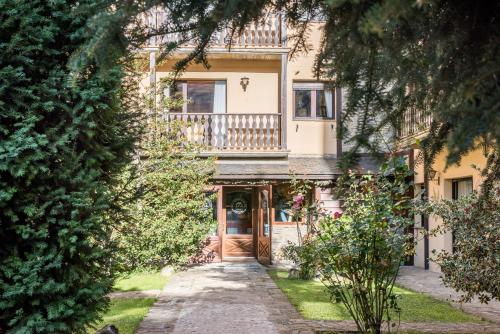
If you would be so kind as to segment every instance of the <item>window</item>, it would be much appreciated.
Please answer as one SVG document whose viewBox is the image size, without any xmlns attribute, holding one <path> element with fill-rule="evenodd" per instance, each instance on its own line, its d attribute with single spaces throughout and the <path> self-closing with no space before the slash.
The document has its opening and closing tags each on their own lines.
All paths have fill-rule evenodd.
<svg viewBox="0 0 500 334">
<path fill-rule="evenodd" d="M 298 82 L 293 84 L 294 113 L 294 117 L 298 119 L 304 118 L 323 119 L 334 119 L 335 103 L 335 96 L 334 91 L 328 89 L 324 83 L 310 83 Z"/>
<path fill-rule="evenodd" d="M 289 185 L 285 184 L 273 186 L 272 196 L 272 200 L 274 208 L 274 222 L 281 223 L 287 223 L 294 222 L 293 220 L 291 206 L 293 200 Z M 311 191 L 305 195 L 310 201 L 313 195 Z"/>
<path fill-rule="evenodd" d="M 461 197 L 464 196 L 471 194 L 473 191 L 473 187 L 472 178 L 465 178 L 463 179 L 458 179 L 452 180 L 452 200 L 456 200 Z"/>
<path fill-rule="evenodd" d="M 463 196 L 467 196 L 473 192 L 473 185 L 472 178 L 465 178 L 461 179 L 456 179 L 452 180 L 452 200 L 456 200 Z M 455 253 L 456 251 L 456 242 L 455 233 L 456 232 L 452 231 L 452 252 Z"/>
<path fill-rule="evenodd" d="M 205 203 L 204 208 L 208 211 L 209 211 L 212 218 L 216 223 L 218 220 L 218 215 L 217 198 L 216 193 L 212 192 L 207 192 L 205 195 Z M 218 223 L 214 224 L 209 233 L 209 235 L 214 236 L 218 235 Z"/>
<path fill-rule="evenodd" d="M 226 113 L 226 81 L 208 81 L 194 80 L 192 81 L 177 81 L 172 87 L 167 89 L 165 93 L 166 96 L 174 96 L 181 97 L 186 101 L 182 107 L 171 111 L 172 112 L 195 113 Z"/>
</svg>

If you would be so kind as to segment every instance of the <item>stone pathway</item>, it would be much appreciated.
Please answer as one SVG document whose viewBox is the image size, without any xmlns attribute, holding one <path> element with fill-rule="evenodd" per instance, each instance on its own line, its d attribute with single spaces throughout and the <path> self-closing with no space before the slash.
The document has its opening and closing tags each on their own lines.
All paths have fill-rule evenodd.
<svg viewBox="0 0 500 334">
<path fill-rule="evenodd" d="M 419 268 L 408 266 L 400 267 L 400 274 L 398 278 L 397 283 L 405 287 L 414 291 L 423 292 L 441 300 L 451 302 L 454 306 L 467 312 L 478 316 L 484 319 L 495 322 L 500 323 L 500 301 L 492 301 L 487 304 L 483 304 L 476 300 L 469 303 L 462 304 L 454 302 L 459 299 L 460 295 L 454 290 L 444 286 L 440 277 L 440 274 Z"/>
<path fill-rule="evenodd" d="M 135 334 L 159 334 L 172 333 L 176 334 L 195 333 L 239 334 L 278 334 L 282 333 L 311 334 L 321 331 L 355 331 L 356 327 L 353 321 L 322 321 L 304 320 L 269 276 L 263 267 L 257 263 L 220 263 L 194 267 L 184 272 L 175 274 L 138 328 Z M 480 324 L 450 324 L 436 323 L 432 324 L 412 323 L 402 323 L 401 330 L 428 332 L 485 332 L 500 333 L 499 326 Z"/>
</svg>

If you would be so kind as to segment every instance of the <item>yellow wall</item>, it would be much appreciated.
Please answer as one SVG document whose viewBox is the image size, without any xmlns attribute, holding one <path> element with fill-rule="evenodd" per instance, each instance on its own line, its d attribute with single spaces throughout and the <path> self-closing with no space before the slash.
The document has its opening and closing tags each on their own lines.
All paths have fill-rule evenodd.
<svg viewBox="0 0 500 334">
<path fill-rule="evenodd" d="M 440 179 L 438 184 L 437 177 L 429 183 L 429 197 L 431 200 L 452 199 L 452 180 L 456 179 L 472 177 L 474 190 L 478 190 L 483 180 L 479 171 L 472 167 L 473 164 L 481 169 L 486 166 L 486 158 L 484 157 L 482 149 L 477 149 L 462 158 L 460 165 L 454 165 L 445 169 L 447 151 L 443 151 L 436 157 L 435 162 L 432 167 L 433 170 L 437 171 Z M 452 251 L 452 237 L 450 232 L 444 234 L 429 238 L 429 247 L 431 259 L 429 269 L 433 271 L 440 271 L 439 266 L 432 261 L 432 250 L 438 251 L 443 250 Z M 416 265 L 423 266 L 423 240 L 417 245 Z M 415 179 L 415 183 L 423 183 L 423 167 L 420 163 L 415 169 L 416 174 Z M 429 219 L 429 228 L 431 231 L 440 225 L 442 222 L 438 217 L 432 216 Z M 415 156 L 419 153 L 416 149 Z"/>
<path fill-rule="evenodd" d="M 280 65 L 278 60 L 234 59 L 214 59 L 210 61 L 211 68 L 207 70 L 202 65 L 196 65 L 190 66 L 186 72 L 182 74 L 182 79 L 197 79 L 226 80 L 226 85 L 227 113 L 278 113 L 279 85 L 279 73 Z M 174 62 L 167 62 L 159 67 L 157 71 L 157 78 L 158 80 L 169 75 L 168 70 L 172 68 Z M 249 84 L 245 92 L 240 84 L 241 77 L 249 77 Z"/>
<path fill-rule="evenodd" d="M 293 120 L 293 93 L 292 86 L 294 81 L 316 81 L 313 71 L 314 60 L 319 48 L 322 31 L 320 23 L 313 23 L 311 33 L 308 40 L 312 48 L 308 53 L 302 53 L 297 55 L 289 61 L 287 69 L 287 112 L 288 116 L 287 121 L 288 147 L 292 154 L 303 155 L 336 155 L 336 126 L 334 120 Z"/>
<path fill-rule="evenodd" d="M 281 100 L 280 85 L 281 58 L 280 54 L 225 53 L 209 55 L 210 69 L 205 69 L 202 65 L 196 64 L 190 66 L 182 75 L 182 79 L 200 79 L 227 80 L 227 113 L 279 113 Z M 320 43 L 321 32 L 319 23 L 314 23 L 308 40 L 312 48 L 308 53 L 300 53 L 288 61 L 287 66 L 287 147 L 291 155 L 311 155 L 315 156 L 336 154 L 336 126 L 334 120 L 293 120 L 293 81 L 316 81 L 312 71 L 315 57 Z M 175 63 L 175 60 L 169 60 L 157 66 L 157 80 L 167 76 Z M 241 77 L 249 77 L 249 84 L 245 93 L 241 87 L 240 82 Z M 142 86 L 147 87 L 149 78 L 145 78 Z"/>
</svg>

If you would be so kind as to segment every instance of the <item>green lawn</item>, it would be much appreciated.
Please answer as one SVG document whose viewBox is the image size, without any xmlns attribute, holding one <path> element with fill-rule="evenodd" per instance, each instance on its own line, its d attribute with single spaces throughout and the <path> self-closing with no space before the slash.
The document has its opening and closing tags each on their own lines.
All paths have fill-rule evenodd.
<svg viewBox="0 0 500 334">
<path fill-rule="evenodd" d="M 96 326 L 97 330 L 101 328 L 105 325 L 112 324 L 118 328 L 120 334 L 133 334 L 155 300 L 154 298 L 123 298 L 118 299 L 112 299 L 109 310 L 103 315 L 103 321 Z M 89 334 L 96 332 L 93 329 L 88 331 Z"/>
<path fill-rule="evenodd" d="M 278 286 L 287 296 L 290 301 L 306 319 L 321 320 L 349 320 L 351 318 L 343 304 L 335 304 L 330 302 L 329 295 L 325 287 L 321 282 L 315 281 L 307 281 L 287 278 L 288 272 L 281 270 L 269 270 L 268 272 Z M 398 287 L 394 291 L 402 297 L 397 301 L 402 310 L 401 317 L 401 321 L 418 322 L 482 322 L 479 318 L 465 313 L 453 307 L 448 303 L 433 298 L 423 294 Z"/>
<path fill-rule="evenodd" d="M 154 273 L 135 273 L 131 274 L 126 277 L 117 280 L 117 281 L 113 287 L 115 291 L 133 291 L 156 290 L 161 290 L 165 286 L 170 277 L 162 276 L 159 271 Z"/>
</svg>

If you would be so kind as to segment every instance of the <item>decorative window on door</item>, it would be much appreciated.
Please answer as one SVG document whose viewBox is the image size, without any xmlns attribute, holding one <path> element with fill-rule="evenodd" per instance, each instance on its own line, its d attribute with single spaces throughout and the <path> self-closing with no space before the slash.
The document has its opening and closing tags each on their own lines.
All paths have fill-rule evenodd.
<svg viewBox="0 0 500 334">
<path fill-rule="evenodd" d="M 226 234 L 252 234 L 253 232 L 252 222 L 251 197 L 251 192 L 247 191 L 234 191 L 226 194 L 225 202 L 226 216 Z"/>
<path fill-rule="evenodd" d="M 263 222 L 263 230 L 261 233 L 262 236 L 268 237 L 270 234 L 270 227 L 269 206 L 269 199 L 268 201 L 269 194 L 267 190 L 263 190 L 260 194 L 261 198 L 261 203 Z"/>
</svg>

